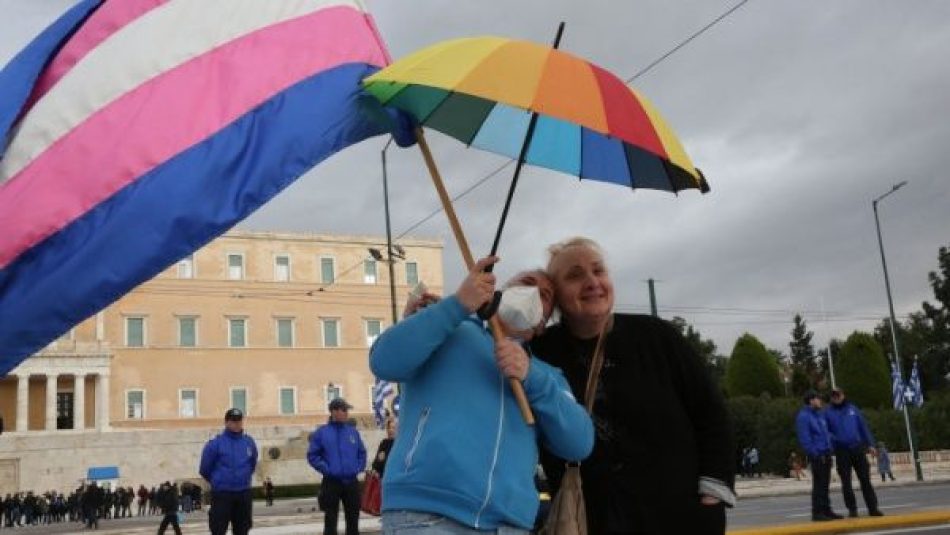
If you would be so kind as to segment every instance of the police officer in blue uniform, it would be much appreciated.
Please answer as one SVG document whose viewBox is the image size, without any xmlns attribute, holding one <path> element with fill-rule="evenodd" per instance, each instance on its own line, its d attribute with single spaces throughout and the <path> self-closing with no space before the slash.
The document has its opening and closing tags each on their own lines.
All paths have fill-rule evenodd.
<svg viewBox="0 0 950 535">
<path fill-rule="evenodd" d="M 200 475 L 211 484 L 211 507 L 209 513 L 209 528 L 212 535 L 225 535 L 230 524 L 234 535 L 247 535 L 252 525 L 252 510 L 251 479 L 258 460 L 258 450 L 255 442 L 243 429 L 243 412 L 237 408 L 230 408 L 225 415 L 225 429 L 206 444 L 203 450 L 200 465 Z"/>
</svg>

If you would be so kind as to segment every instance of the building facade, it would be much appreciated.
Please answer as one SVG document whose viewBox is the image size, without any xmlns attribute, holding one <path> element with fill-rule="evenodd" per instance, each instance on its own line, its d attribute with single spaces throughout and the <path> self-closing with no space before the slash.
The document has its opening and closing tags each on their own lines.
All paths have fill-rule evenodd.
<svg viewBox="0 0 950 535">
<path fill-rule="evenodd" d="M 388 262 L 375 260 L 368 249 L 386 250 L 383 239 L 376 237 L 341 236 L 232 231 L 172 266 L 86 321 L 0 379 L 0 409 L 7 431 L 16 434 L 151 429 L 218 428 L 228 407 L 245 409 L 250 425 L 312 425 L 326 419 L 328 401 L 341 395 L 354 405 L 353 416 L 367 418 L 371 413 L 371 391 L 374 379 L 368 368 L 368 349 L 377 335 L 392 323 Z M 400 240 L 402 253 L 394 262 L 397 308 L 400 314 L 409 291 L 420 280 L 437 293 L 442 290 L 442 244 L 438 240 Z"/>
</svg>

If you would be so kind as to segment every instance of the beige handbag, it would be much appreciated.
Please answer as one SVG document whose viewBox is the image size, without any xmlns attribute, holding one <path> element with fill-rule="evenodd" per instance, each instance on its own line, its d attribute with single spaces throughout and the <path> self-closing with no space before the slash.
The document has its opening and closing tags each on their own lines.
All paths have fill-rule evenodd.
<svg viewBox="0 0 950 535">
<path fill-rule="evenodd" d="M 553 500 L 544 526 L 540 533 L 544 535 L 588 535 L 586 513 L 579 463 L 572 466 L 569 462 L 566 466 L 559 490 Z M 606 330 L 606 325 L 598 337 L 585 389 L 585 406 L 589 414 L 591 414 L 600 372 L 603 362 L 603 343 Z"/>
</svg>

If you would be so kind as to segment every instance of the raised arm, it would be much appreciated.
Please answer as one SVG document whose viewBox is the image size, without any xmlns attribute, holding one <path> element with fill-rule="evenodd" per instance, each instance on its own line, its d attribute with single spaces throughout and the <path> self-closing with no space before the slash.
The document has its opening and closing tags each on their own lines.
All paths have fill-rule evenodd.
<svg viewBox="0 0 950 535">
<path fill-rule="evenodd" d="M 496 261 L 495 257 L 479 259 L 455 294 L 421 310 L 388 329 L 378 338 L 370 354 L 370 368 L 377 377 L 391 381 L 405 381 L 411 379 L 464 319 L 492 297 L 495 285 L 495 276 L 490 273 L 483 273 L 484 268 Z"/>
</svg>

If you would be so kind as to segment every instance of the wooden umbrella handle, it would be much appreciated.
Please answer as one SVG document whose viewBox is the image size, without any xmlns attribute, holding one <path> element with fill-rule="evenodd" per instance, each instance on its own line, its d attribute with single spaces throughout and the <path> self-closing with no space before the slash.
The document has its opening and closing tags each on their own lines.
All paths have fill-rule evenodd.
<svg viewBox="0 0 950 535">
<path fill-rule="evenodd" d="M 421 127 L 417 127 L 415 131 L 417 141 L 434 184 L 467 267 L 470 271 L 475 263 L 469 247 L 437 167 L 427 144 Z M 534 425 L 535 420 L 521 383 L 517 378 L 509 377 L 508 380 L 525 422 L 529 425 Z M 497 343 L 503 339 L 503 330 L 497 316 L 492 316 L 489 321 L 493 337 Z"/>
</svg>

